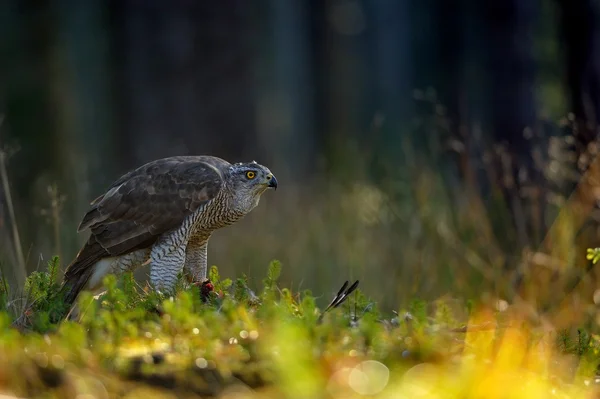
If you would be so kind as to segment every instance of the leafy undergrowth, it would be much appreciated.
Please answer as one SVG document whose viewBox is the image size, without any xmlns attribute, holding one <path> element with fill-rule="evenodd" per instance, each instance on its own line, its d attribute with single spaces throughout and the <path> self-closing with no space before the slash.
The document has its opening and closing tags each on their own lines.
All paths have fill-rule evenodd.
<svg viewBox="0 0 600 399">
<path fill-rule="evenodd" d="M 540 330 L 525 323 L 511 307 L 499 309 L 474 308 L 446 298 L 430 303 L 415 300 L 405 309 L 386 316 L 358 289 L 351 293 L 342 304 L 323 313 L 316 305 L 315 298 L 309 291 L 296 293 L 277 285 L 280 267 L 276 261 L 271 264 L 261 292 L 252 293 L 245 277 L 235 280 L 221 279 L 215 266 L 211 269 L 210 278 L 215 288 L 207 302 L 202 301 L 198 287 L 180 287 L 176 298 L 162 298 L 151 290 L 137 286 L 130 274 L 118 280 L 112 275 L 105 279 L 107 291 L 96 300 L 88 292 L 80 296 L 77 315 L 57 325 L 49 322 L 62 305 L 53 299 L 58 286 L 54 281 L 58 260 L 53 258 L 47 272 L 34 273 L 28 278 L 27 291 L 31 306 L 17 317 L 11 310 L 8 287 L 1 284 L 0 295 L 5 311 L 0 314 L 0 393 L 20 397 L 71 398 L 175 398 L 210 397 L 233 398 L 343 398 L 365 397 L 386 398 L 588 398 L 597 396 L 596 371 L 600 342 L 596 337 L 580 331 L 577 337 Z"/>
</svg>

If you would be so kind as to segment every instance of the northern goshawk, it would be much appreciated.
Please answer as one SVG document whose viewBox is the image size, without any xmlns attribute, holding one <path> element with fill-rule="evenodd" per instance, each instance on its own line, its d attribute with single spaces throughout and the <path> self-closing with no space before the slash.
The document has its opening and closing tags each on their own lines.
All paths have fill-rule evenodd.
<svg viewBox="0 0 600 399">
<path fill-rule="evenodd" d="M 66 269 L 61 291 L 67 304 L 72 304 L 83 289 L 96 290 L 101 287 L 104 276 L 109 273 L 117 274 L 133 270 L 142 265 L 150 264 L 150 281 L 154 288 L 162 292 L 173 292 L 178 275 L 182 270 L 188 282 L 200 282 L 207 277 L 207 245 L 212 233 L 218 229 L 235 223 L 258 205 L 261 195 L 269 188 L 277 188 L 277 180 L 268 168 L 255 162 L 233 164 L 214 156 L 178 156 L 158 160 L 148 163 L 124 175 L 112 184 L 105 193 L 93 201 L 89 210 L 82 219 L 77 231 L 91 229 L 91 235 L 72 263 Z"/>
</svg>

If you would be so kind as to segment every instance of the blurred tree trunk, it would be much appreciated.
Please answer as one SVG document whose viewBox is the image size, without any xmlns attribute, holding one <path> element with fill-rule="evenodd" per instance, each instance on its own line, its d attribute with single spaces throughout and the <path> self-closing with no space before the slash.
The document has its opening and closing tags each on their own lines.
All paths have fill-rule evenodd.
<svg viewBox="0 0 600 399">
<path fill-rule="evenodd" d="M 536 130 L 536 109 L 534 96 L 535 80 L 535 68 L 531 41 L 537 13 L 536 2 L 516 0 L 504 1 L 497 0 L 479 4 L 486 22 L 485 38 L 486 56 L 485 68 L 488 72 L 488 85 L 490 94 L 486 109 L 487 118 L 495 143 L 505 144 L 507 158 L 499 157 L 497 167 L 503 172 L 499 177 L 498 185 L 503 189 L 505 200 L 510 209 L 516 234 L 505 243 L 507 249 L 513 247 L 512 253 L 520 254 L 520 249 L 533 244 L 532 234 L 533 228 L 530 224 L 531 218 L 526 212 L 522 197 L 524 185 L 534 181 L 541 183 L 533 164 L 531 144 L 527 139 L 527 133 L 532 137 Z M 509 162 L 508 166 L 504 163 L 505 159 Z"/>
<path fill-rule="evenodd" d="M 443 65 L 443 69 L 436 69 L 435 86 L 439 92 L 438 96 L 441 103 L 445 108 L 447 117 L 455 123 L 459 123 L 462 118 L 466 117 L 466 109 L 464 87 L 466 83 L 464 73 L 466 50 L 465 52 L 464 30 L 466 19 L 464 1 L 452 2 L 441 0 L 436 3 L 437 12 L 435 13 L 436 19 L 434 24 L 437 28 L 435 32 L 437 44 L 436 49 L 437 55 L 435 65 Z"/>
<path fill-rule="evenodd" d="M 338 174 L 349 173 L 351 178 L 356 178 L 356 168 L 348 167 L 348 163 L 357 168 L 361 161 L 370 164 L 373 175 L 382 176 L 380 168 L 392 167 L 398 158 L 403 140 L 403 136 L 409 133 L 407 121 L 411 114 L 411 85 L 414 60 L 410 57 L 411 39 L 411 25 L 409 1 L 351 1 L 331 0 L 326 2 L 323 21 L 324 26 L 321 44 L 322 68 L 325 74 L 323 97 L 328 101 L 323 107 L 329 118 L 325 123 L 324 129 L 328 136 L 329 162 Z M 348 148 L 348 144 L 357 144 L 352 148 Z"/>
<path fill-rule="evenodd" d="M 76 235 L 77 225 L 93 199 L 114 179 L 116 158 L 111 150 L 115 147 L 110 94 L 111 80 L 108 16 L 104 1 L 92 0 L 83 2 L 75 0 L 55 0 L 53 10 L 55 16 L 56 38 L 52 46 L 53 52 L 50 63 L 53 75 L 51 82 L 52 95 L 57 125 L 56 153 L 60 162 L 61 182 L 58 189 L 67 196 L 68 205 L 64 214 L 65 220 L 63 238 L 65 245 L 66 262 L 69 262 L 86 238 L 85 234 Z"/>
<path fill-rule="evenodd" d="M 98 185 L 106 182 L 103 178 L 110 174 L 110 113 L 107 109 L 107 92 L 109 73 L 106 68 L 106 51 L 102 1 L 81 2 L 65 0 L 41 2 L 10 2 L 2 14 L 8 16 L 6 23 L 2 25 L 6 31 L 3 53 L 3 75 L 8 77 L 6 81 L 6 128 L 21 150 L 10 161 L 9 170 L 15 189 L 13 194 L 17 210 L 17 221 L 22 232 L 23 250 L 30 255 L 29 264 L 38 264 L 38 253 L 47 258 L 60 249 L 54 244 L 62 241 L 65 245 L 65 264 L 77 249 L 78 244 L 83 238 L 74 234 L 77 222 Z M 61 194 L 66 194 L 69 205 L 59 226 L 49 226 L 39 211 L 51 208 L 52 199 L 48 194 L 48 187 L 56 182 Z M 55 230 L 60 237 L 54 237 Z"/>
<path fill-rule="evenodd" d="M 153 159 L 173 155 L 196 154 L 214 154 L 233 161 L 261 158 L 256 132 L 252 67 L 252 41 L 254 37 L 249 24 L 251 3 L 240 0 L 230 0 L 226 6 L 215 7 L 211 2 L 193 2 L 181 0 L 167 3 L 128 0 L 111 3 L 117 33 L 114 42 L 119 62 L 117 79 L 120 90 L 119 112 L 122 153 L 125 167 L 132 167 Z"/>
<path fill-rule="evenodd" d="M 329 107 L 329 103 L 327 99 L 327 91 L 326 53 L 328 50 L 328 44 L 325 39 L 328 28 L 327 23 L 327 9 L 326 2 L 321 0 L 307 0 L 309 11 L 310 30 L 308 32 L 308 37 L 313 55 L 310 66 L 312 73 L 312 79 L 313 83 L 312 92 L 313 110 L 314 108 L 315 148 L 318 150 L 316 156 L 321 157 L 326 150 L 329 140 L 328 121 Z"/>
<path fill-rule="evenodd" d="M 327 105 L 328 119 L 326 123 L 326 131 L 329 138 L 328 148 L 330 153 L 330 165 L 340 172 L 347 166 L 342 159 L 348 155 L 342 146 L 359 141 L 367 130 L 370 118 L 374 115 L 367 115 L 368 93 L 368 66 L 367 61 L 369 45 L 368 38 L 366 31 L 369 27 L 363 1 L 330 0 L 325 2 L 325 17 L 323 21 L 325 28 L 321 39 L 325 44 L 322 54 L 324 58 L 323 63 L 326 78 L 324 82 Z"/>
<path fill-rule="evenodd" d="M 561 24 L 567 56 L 567 78 L 570 90 L 572 111 L 575 115 L 578 128 L 575 133 L 580 143 L 579 152 L 584 151 L 587 145 L 597 138 L 600 118 L 600 7 L 597 2 L 590 0 L 558 0 L 561 10 L 562 19 Z"/>
<path fill-rule="evenodd" d="M 58 158 L 54 151 L 56 144 L 56 128 L 50 84 L 52 77 L 52 70 L 50 66 L 52 44 L 55 40 L 51 1 L 40 2 L 7 0 L 0 3 L 0 61 L 0 88 L 2 92 L 0 113 L 5 113 L 5 118 L 0 139 L 0 145 L 5 145 L 18 150 L 9 160 L 7 167 L 16 215 L 16 220 L 21 236 L 21 242 L 30 271 L 38 262 L 38 254 L 52 248 L 45 245 L 50 242 L 44 237 L 43 220 L 36 211 L 44 205 L 46 186 L 58 177 Z"/>
<path fill-rule="evenodd" d="M 408 0 L 383 0 L 372 2 L 365 2 L 367 19 L 366 33 L 372 50 L 366 54 L 369 70 L 369 81 L 371 93 L 369 97 L 371 101 L 367 108 L 370 113 L 366 115 L 368 123 L 363 129 L 370 137 L 366 148 L 373 153 L 367 155 L 372 157 L 376 154 L 383 154 L 393 165 L 398 158 L 398 153 L 403 143 L 403 136 L 411 133 L 407 128 L 407 122 L 411 117 L 413 106 L 411 81 L 414 68 L 414 60 L 410 57 L 412 45 L 410 38 L 412 30 L 411 17 L 411 11 Z"/>
<path fill-rule="evenodd" d="M 11 69 L 15 65 L 9 65 L 8 60 L 12 58 L 14 63 L 16 39 L 16 27 L 18 19 L 14 15 L 15 0 L 9 1 L 0 2 L 0 37 L 5 38 L 12 38 L 12 40 L 5 39 L 0 41 L 0 76 L 8 77 L 12 75 Z M 13 238 L 10 233 L 9 221 L 7 215 L 6 193 L 0 188 L 0 274 L 4 279 L 11 284 L 19 278 L 13 269 L 18 265 L 12 244 Z M 0 152 L 4 149 L 8 135 L 6 133 L 6 126 L 7 98 L 9 82 L 5 79 L 0 79 L 0 148 Z"/>
<path fill-rule="evenodd" d="M 266 43 L 262 50 L 262 67 L 257 69 L 259 87 L 264 91 L 257 99 L 258 117 L 258 128 L 261 142 L 264 147 L 265 162 L 272 166 L 273 170 L 277 170 L 281 180 L 289 180 L 284 177 L 288 174 L 296 179 L 315 171 L 318 150 L 316 126 L 315 87 L 313 49 L 311 39 L 312 20 L 310 3 L 291 0 L 268 0 L 266 5 L 270 9 L 269 26 L 263 33 Z"/>
</svg>

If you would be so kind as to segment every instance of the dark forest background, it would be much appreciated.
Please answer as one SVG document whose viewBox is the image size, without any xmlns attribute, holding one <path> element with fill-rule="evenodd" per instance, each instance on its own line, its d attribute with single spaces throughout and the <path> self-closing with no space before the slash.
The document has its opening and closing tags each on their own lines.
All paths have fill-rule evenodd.
<svg viewBox="0 0 600 399">
<path fill-rule="evenodd" d="M 344 278 L 362 278 L 365 291 L 392 307 L 412 295 L 431 296 L 487 288 L 501 296 L 496 277 L 508 275 L 512 288 L 524 279 L 523 250 L 538 251 L 594 156 L 600 101 L 600 4 L 592 0 L 455 0 L 309 0 L 145 1 L 3 0 L 0 5 L 0 141 L 4 148 L 15 220 L 11 220 L 5 189 L 0 208 L 3 269 L 10 278 L 20 278 L 13 226 L 17 226 L 27 271 L 32 271 L 56 252 L 68 263 L 86 237 L 75 229 L 89 202 L 122 173 L 155 158 L 184 154 L 213 154 L 231 161 L 254 160 L 269 166 L 280 180 L 280 189 L 266 195 L 258 209 L 241 223 L 216 234 L 209 250 L 209 263 L 218 265 L 224 274 L 246 274 L 259 282 L 270 259 L 281 259 L 285 278 L 300 289 L 309 288 L 318 293 L 334 290 Z M 579 248 L 564 261 L 582 269 L 586 251 Z M 596 245 L 595 229 L 580 244 Z M 595 208 L 595 199 L 585 195 L 582 201 Z M 554 144 L 565 150 L 557 157 Z"/>
</svg>

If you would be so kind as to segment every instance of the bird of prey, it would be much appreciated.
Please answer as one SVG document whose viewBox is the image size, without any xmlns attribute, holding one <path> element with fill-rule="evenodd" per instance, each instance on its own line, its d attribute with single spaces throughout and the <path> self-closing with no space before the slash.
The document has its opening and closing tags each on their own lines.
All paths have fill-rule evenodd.
<svg viewBox="0 0 600 399">
<path fill-rule="evenodd" d="M 277 189 L 278 181 L 268 168 L 255 162 L 233 164 L 214 156 L 177 156 L 152 161 L 122 176 L 111 185 L 105 193 L 91 202 L 91 207 L 81 221 L 77 231 L 89 229 L 92 234 L 66 270 L 61 288 L 65 304 L 72 305 L 80 292 L 84 289 L 94 291 L 101 287 L 104 276 L 109 273 L 116 274 L 134 270 L 141 265 L 150 265 L 150 281 L 154 288 L 164 293 L 173 293 L 178 275 L 181 271 L 189 282 L 199 283 L 206 279 L 207 269 L 207 245 L 212 233 L 218 229 L 235 223 L 257 206 L 262 194 L 269 188 Z"/>
</svg>

